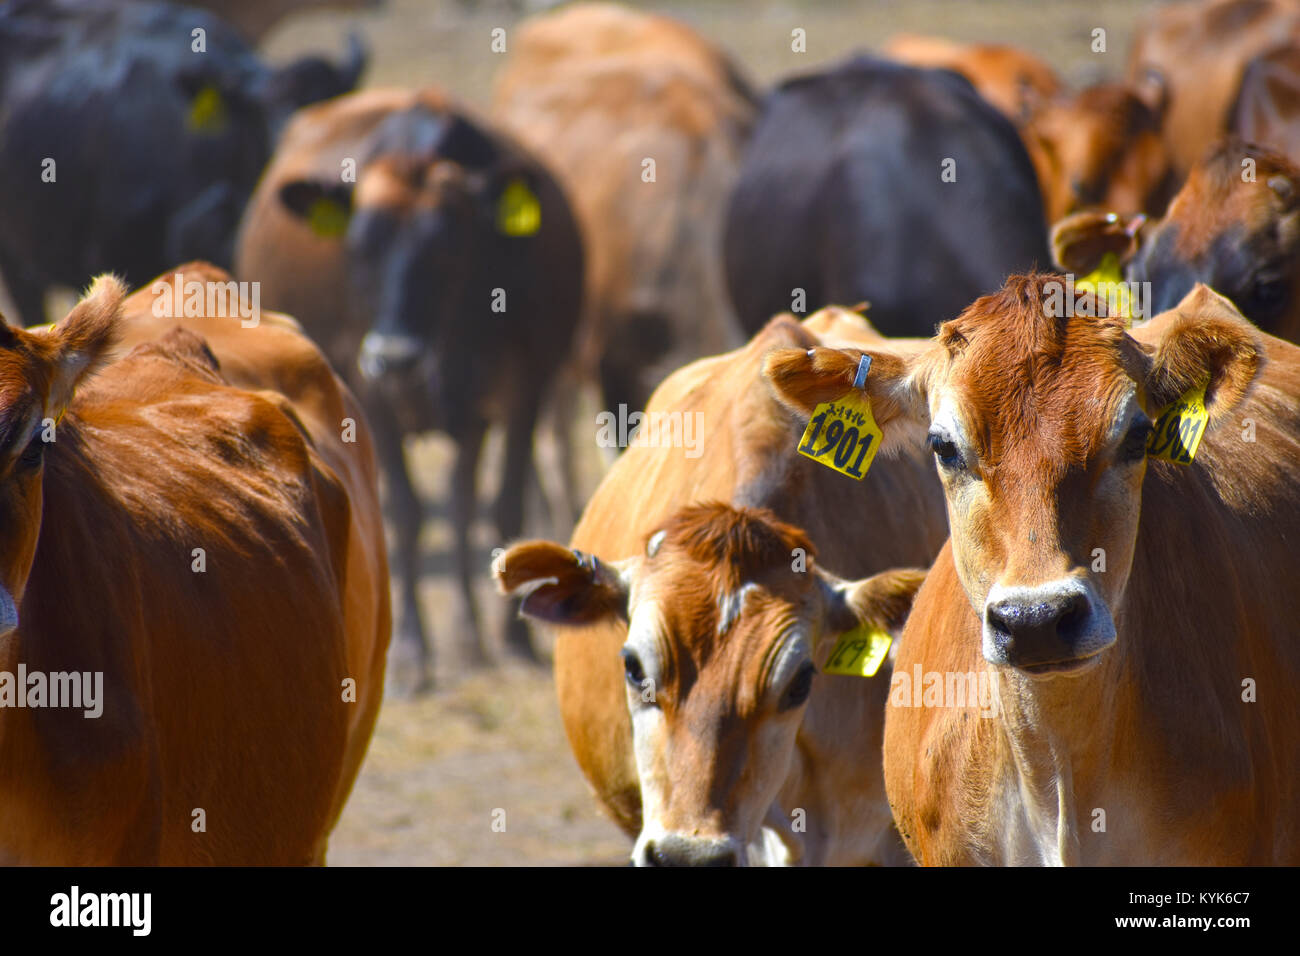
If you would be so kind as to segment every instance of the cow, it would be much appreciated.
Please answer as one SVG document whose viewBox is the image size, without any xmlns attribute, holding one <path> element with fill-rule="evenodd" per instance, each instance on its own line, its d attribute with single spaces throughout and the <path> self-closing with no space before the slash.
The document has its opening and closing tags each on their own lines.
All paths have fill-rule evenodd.
<svg viewBox="0 0 1300 956">
<path fill-rule="evenodd" d="M 177 261 L 200 257 L 228 267 L 238 218 L 271 151 L 279 127 L 296 107 L 355 88 L 365 64 L 365 51 L 354 38 L 347 61 L 337 67 L 313 56 L 273 70 L 227 24 L 207 13 L 163 3 L 114 4 L 103 0 L 18 0 L 0 7 L 0 204 L 6 212 L 0 225 L 0 270 L 21 323 L 44 323 L 44 293 L 55 284 L 80 289 L 92 275 L 110 270 L 139 285 Z"/>
<path fill-rule="evenodd" d="M 1244 70 L 1236 98 L 1231 107 L 1227 123 L 1228 133 L 1243 140 L 1267 146 L 1285 155 L 1293 163 L 1300 163 L 1300 45 L 1287 44 L 1275 48 L 1251 60 Z"/>
<path fill-rule="evenodd" d="M 186 5 L 207 10 L 227 21 L 246 39 L 255 46 L 260 45 L 268 34 L 284 19 L 295 14 L 331 10 L 373 10 L 385 6 L 388 0 L 190 0 Z"/>
<path fill-rule="evenodd" d="M 916 596 L 897 654 L 885 728 L 884 773 L 895 821 L 911 853 L 921 864 L 1275 864 L 1300 862 L 1300 715 L 1291 692 L 1300 679 L 1300 592 L 1292 586 L 1300 566 L 1289 543 L 1300 538 L 1300 350 L 1249 325 L 1228 301 L 1200 284 L 1175 308 L 1127 332 L 1122 318 L 1096 318 L 1099 303 L 1059 310 L 1060 277 L 1019 275 L 942 327 L 927 347 L 902 358 L 883 349 L 788 349 L 772 353 L 765 370 L 785 402 L 805 411 L 851 382 L 865 354 L 873 357 L 864 387 L 883 436 L 882 450 L 927 442 L 944 486 L 951 534 Z M 1203 402 L 1205 417 L 1174 424 L 1203 438 L 1186 465 L 1148 457 L 1148 443 L 1161 411 L 1183 400 Z M 949 675 L 981 675 L 992 680 L 997 704 L 985 718 L 944 695 Z"/>
<path fill-rule="evenodd" d="M 532 438 L 538 408 L 556 371 L 568 357 L 582 301 L 583 248 L 562 188 L 531 153 L 436 90 L 373 89 L 302 110 L 288 128 L 247 209 L 238 237 L 235 272 L 243 280 L 259 281 L 263 303 L 298 316 L 340 372 L 355 381 L 368 407 L 388 491 L 395 542 L 394 570 L 400 592 L 399 636 L 418 653 L 416 686 L 429 685 L 431 660 L 417 595 L 422 509 L 408 475 L 401 437 L 436 430 L 449 435 L 457 446 L 451 485 L 451 512 L 460 617 L 457 628 L 462 655 L 469 664 L 487 660 L 471 588 L 479 570 L 470 543 L 481 448 L 489 423 L 505 424 L 506 440 L 494 517 L 501 542 L 517 538 L 523 527 L 523 493 L 532 469 Z M 506 649 L 525 658 L 534 655 L 525 623 L 513 619 L 507 626 Z"/>
<path fill-rule="evenodd" d="M 836 639 L 862 627 L 897 636 L 925 572 L 918 569 L 888 571 L 860 581 L 843 581 L 815 562 L 815 548 L 801 530 L 779 520 L 769 511 L 714 502 L 687 506 L 673 514 L 636 555 L 613 563 L 547 541 L 514 544 L 499 560 L 494 573 L 503 592 L 524 594 L 522 613 L 549 624 L 581 626 L 609 618 L 628 628 L 622 656 L 642 804 L 642 824 L 631 859 L 638 865 L 667 866 L 791 862 L 818 865 L 909 862 L 881 796 L 878 761 L 886 677 L 875 674 L 864 688 L 859 677 L 817 676 L 835 652 Z"/>
<path fill-rule="evenodd" d="M 868 300 L 873 324 L 885 335 L 929 335 L 938 322 L 953 317 L 977 295 L 997 289 L 1009 273 L 1035 266 L 1050 268 L 1044 213 L 1034 169 L 1015 128 L 961 77 L 946 70 L 924 70 L 859 56 L 825 70 L 785 81 L 769 94 L 728 209 L 724 247 L 728 286 L 742 324 L 752 333 L 775 311 Z M 976 236 L 994 236 L 998 242 L 973 241 Z"/>
<path fill-rule="evenodd" d="M 1222 141 L 1194 168 L 1162 221 L 1141 231 L 1141 243 L 1125 267 L 1129 281 L 1149 283 L 1153 314 L 1173 308 L 1199 281 L 1229 298 L 1246 317 L 1270 334 L 1300 342 L 1300 200 L 1300 169 L 1279 152 L 1233 138 Z"/>
<path fill-rule="evenodd" d="M 1037 172 L 1049 224 L 1081 210 L 1095 208 L 1126 214 L 1162 215 L 1177 183 L 1161 133 L 1161 116 L 1128 87 L 1118 83 L 1100 83 L 1047 101 L 1022 125 L 1022 135 Z"/>
<path fill-rule="evenodd" d="M 266 314 L 257 326 L 207 311 L 202 294 L 187 315 L 158 297 L 159 283 L 125 299 L 121 282 L 104 276 L 58 325 L 29 331 L 0 324 L 0 409 L 6 542 L 0 581 L 0 772 L 0 862 L 41 865 L 273 865 L 323 864 L 329 836 L 361 764 L 381 700 L 391 619 L 375 460 L 360 407 L 291 320 Z M 189 265 L 177 270 L 184 283 L 229 280 L 211 266 Z"/>
<path fill-rule="evenodd" d="M 615 563 L 644 553 L 648 537 L 665 528 L 672 515 L 687 505 L 717 501 L 735 508 L 766 508 L 780 521 L 798 527 L 817 548 L 818 562 L 851 580 L 894 568 L 924 566 L 932 560 L 946 536 L 940 489 L 928 464 L 919 453 L 876 461 L 859 484 L 797 453 L 800 429 L 760 378 L 765 353 L 782 345 L 807 348 L 823 342 L 877 343 L 905 352 L 908 342 L 882 339 L 857 313 L 827 308 L 800 324 L 791 314 L 780 315 L 741 349 L 693 362 L 669 376 L 650 398 L 642 425 L 646 441 L 631 441 L 593 495 L 571 537 L 570 547 Z M 554 669 L 562 719 L 574 756 L 602 806 L 633 841 L 642 832 L 641 793 L 620 652 L 629 637 L 625 622 L 612 616 L 579 629 L 555 628 Z M 877 505 L 869 533 L 847 534 L 841 512 L 864 494 Z M 863 770 L 872 775 L 875 807 L 884 809 L 874 762 Z M 879 680 L 855 691 L 884 704 Z"/>
<path fill-rule="evenodd" d="M 964 43 L 941 37 L 913 34 L 897 34 L 891 38 L 882 50 L 882 56 L 916 67 L 951 70 L 967 78 L 980 95 L 1016 124 L 1023 124 L 1043 105 L 1063 91 L 1062 83 L 1050 65 L 1034 55 L 1011 46 L 992 44 Z"/>
<path fill-rule="evenodd" d="M 736 347 L 745 339 L 731 309 L 721 262 L 723 214 L 756 112 L 756 95 L 727 55 L 676 20 L 605 3 L 577 4 L 525 20 L 511 40 L 510 58 L 497 76 L 492 116 L 540 156 L 557 175 L 574 204 L 588 254 L 584 320 L 578 335 L 577 379 L 599 381 L 606 408 L 642 408 L 652 389 L 671 371 L 696 358 Z"/>
<path fill-rule="evenodd" d="M 1255 57 L 1280 44 L 1300 38 L 1300 6 L 1292 0 L 1199 0 L 1191 3 L 1163 4 L 1139 23 L 1130 52 L 1126 80 L 1151 107 L 1164 114 L 1163 133 L 1178 183 L 1225 132 L 1229 112 L 1247 64 Z"/>
</svg>

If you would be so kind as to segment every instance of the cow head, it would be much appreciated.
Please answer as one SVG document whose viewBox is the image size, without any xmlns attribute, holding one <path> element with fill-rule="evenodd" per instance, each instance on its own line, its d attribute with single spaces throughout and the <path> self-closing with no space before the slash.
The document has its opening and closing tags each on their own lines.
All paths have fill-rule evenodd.
<svg viewBox="0 0 1300 956">
<path fill-rule="evenodd" d="M 758 845 L 765 820 L 791 768 L 800 722 L 836 636 L 867 623 L 898 634 L 924 573 L 894 570 L 855 583 L 838 579 L 814 564 L 812 546 L 801 532 L 765 511 L 710 504 L 684 508 L 648 539 L 643 554 L 613 564 L 547 542 L 528 542 L 509 548 L 494 570 L 503 591 L 523 594 L 522 614 L 555 624 L 582 625 L 617 617 L 628 621 L 628 636 L 622 652 L 642 799 L 642 829 L 632 857 L 638 865 L 744 865 L 749 847 Z"/>
<path fill-rule="evenodd" d="M 0 639 L 18 626 L 17 606 L 21 601 L 35 555 L 42 520 L 42 482 L 45 454 L 51 440 L 58 442 L 58 422 L 71 401 L 76 384 L 102 362 L 115 336 L 124 286 L 112 276 L 98 278 L 85 298 L 58 325 L 29 332 L 0 323 L 0 526 L 4 538 L 0 551 Z"/>
<path fill-rule="evenodd" d="M 1233 138 L 1215 148 L 1205 160 L 1196 166 L 1171 204 L 1165 219 L 1149 233 L 1128 271 L 1130 280 L 1150 282 L 1153 309 L 1157 312 L 1172 308 L 1198 283 L 1204 283 L 1231 300 L 1245 316 L 1270 333 L 1300 342 L 1300 170 L 1280 154 Z"/>
<path fill-rule="evenodd" d="M 982 623 L 982 653 L 987 662 L 1012 668 L 1028 679 L 1050 678 L 1091 668 L 1117 639 L 1115 618 L 1123 599 L 1137 539 L 1148 437 L 1159 411 L 1188 390 L 1204 382 L 1210 429 L 1240 402 L 1263 359 L 1259 334 L 1221 297 L 1200 285 L 1172 313 L 1156 318 L 1140 343 L 1126 333 L 1122 319 L 1049 315 L 1052 276 L 1012 276 L 1000 292 L 979 299 L 955 319 L 944 324 L 927 350 L 905 360 L 883 348 L 874 352 L 865 388 L 884 436 L 882 454 L 909 434 L 928 441 L 946 494 L 953 560 L 971 607 Z M 850 390 L 863 352 L 856 349 L 777 350 L 767 359 L 766 372 L 784 401 L 805 412 Z"/>
<path fill-rule="evenodd" d="M 456 341 L 483 333 L 473 317 L 489 312 L 495 287 L 509 287 L 512 255 L 530 236 L 504 236 L 499 219 L 505 190 L 514 188 L 536 197 L 537 171 L 463 116 L 423 104 L 389 117 L 376 133 L 365 156 L 360 159 L 356 185 L 305 179 L 286 183 L 278 193 L 283 206 L 322 235 L 335 234 L 346 247 L 350 285 L 357 309 L 371 320 L 358 357 L 363 376 L 396 390 L 421 389 L 438 418 L 444 415 L 443 400 L 471 386 Z"/>
<path fill-rule="evenodd" d="M 365 45 L 356 33 L 348 35 L 348 48 L 345 57 L 337 65 L 318 55 L 304 56 L 269 72 L 262 93 L 272 134 L 276 137 L 290 116 L 297 109 L 351 92 L 356 89 L 367 66 L 368 54 Z"/>
<path fill-rule="evenodd" d="M 1080 209 L 1097 208 L 1124 213 L 1161 213 L 1173 192 L 1174 178 L 1169 157 L 1162 139 L 1160 115 L 1121 84 L 1100 84 L 1047 104 L 1028 121 L 1023 134 L 1042 186 L 1048 219 L 1052 222 Z"/>
</svg>

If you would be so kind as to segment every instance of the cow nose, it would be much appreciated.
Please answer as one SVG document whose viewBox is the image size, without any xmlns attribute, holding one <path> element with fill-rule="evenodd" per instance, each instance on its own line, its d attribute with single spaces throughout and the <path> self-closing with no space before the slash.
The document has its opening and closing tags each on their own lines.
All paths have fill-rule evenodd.
<svg viewBox="0 0 1300 956">
<path fill-rule="evenodd" d="M 1031 666 L 1073 660 L 1079 656 L 1078 643 L 1090 613 L 1088 596 L 1081 591 L 1071 590 L 1027 598 L 1006 599 L 990 603 L 986 609 L 986 622 L 994 647 L 1002 661 L 1017 666 Z"/>
<path fill-rule="evenodd" d="M 712 867 L 738 867 L 738 857 L 734 848 L 727 841 L 700 840 L 668 835 L 656 841 L 647 842 L 644 849 L 643 865 L 658 867 L 681 866 Z"/>
<path fill-rule="evenodd" d="M 389 374 L 405 374 L 413 369 L 420 355 L 420 342 L 411 336 L 396 334 L 371 332 L 366 334 L 361 344 L 358 364 L 363 376 L 369 380 L 374 380 Z"/>
</svg>

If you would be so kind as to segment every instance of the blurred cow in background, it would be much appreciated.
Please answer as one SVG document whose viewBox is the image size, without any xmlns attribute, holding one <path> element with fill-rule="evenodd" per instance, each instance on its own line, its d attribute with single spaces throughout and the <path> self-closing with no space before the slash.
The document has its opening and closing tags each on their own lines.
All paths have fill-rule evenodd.
<svg viewBox="0 0 1300 956">
<path fill-rule="evenodd" d="M 1300 163 L 1300 45 L 1287 44 L 1273 49 L 1251 61 L 1244 72 L 1242 81 L 1228 118 L 1229 133 L 1246 141 L 1256 143 L 1282 152 L 1294 163 Z"/>
<path fill-rule="evenodd" d="M 53 285 L 80 287 L 93 275 L 111 270 L 139 284 L 179 261 L 198 257 L 228 266 L 238 218 L 270 153 L 279 126 L 295 108 L 355 88 L 365 64 L 365 53 L 354 39 L 346 62 L 338 67 L 312 56 L 276 70 L 265 65 L 229 25 L 205 12 L 162 3 L 115 4 L 100 0 L 18 0 L 0 7 L 0 248 L 0 270 L 22 323 L 44 322 L 44 294 Z"/>
<path fill-rule="evenodd" d="M 398 634 L 420 650 L 421 684 L 429 682 L 429 646 L 418 605 L 420 502 L 410 483 L 402 437 L 438 429 L 457 443 L 451 493 L 455 572 L 461 603 L 458 630 L 464 657 L 473 664 L 486 659 L 471 584 L 481 565 L 472 559 L 470 533 L 476 507 L 476 482 L 482 444 L 490 422 L 506 425 L 506 445 L 494 515 L 500 541 L 512 539 L 522 531 L 524 486 L 532 473 L 532 438 L 536 415 L 555 372 L 568 357 L 581 307 L 583 256 L 578 230 L 559 185 L 529 153 L 434 90 L 367 90 L 304 110 L 292 121 L 250 204 L 237 241 L 236 271 L 241 279 L 261 281 L 262 303 L 302 317 L 306 328 L 340 370 L 363 388 L 381 462 L 387 477 L 401 612 Z M 525 623 L 513 618 L 508 625 L 507 647 L 518 655 L 533 656 Z"/>
<path fill-rule="evenodd" d="M 1248 63 L 1255 57 L 1280 44 L 1300 38 L 1300 4 L 1292 0 L 1202 0 L 1192 3 L 1169 4 L 1159 7 L 1139 25 L 1129 59 L 1128 80 L 1154 109 L 1165 114 L 1164 137 L 1180 181 L 1213 143 L 1225 134 L 1231 106 Z"/>
<path fill-rule="evenodd" d="M 725 249 L 728 285 L 743 326 L 753 332 L 780 310 L 817 307 L 827 302 L 870 301 L 872 323 L 887 335 L 926 334 L 984 292 L 998 288 L 1008 273 L 1034 265 L 1049 266 L 1043 208 L 1033 166 L 1013 124 L 977 94 L 966 78 L 947 70 L 926 70 L 858 56 L 834 67 L 784 81 L 768 97 L 727 214 Z"/>
<path fill-rule="evenodd" d="M 966 77 L 980 95 L 1016 124 L 1024 123 L 1039 107 L 1062 91 L 1063 85 L 1053 68 L 1037 56 L 1015 47 L 993 44 L 965 43 L 937 36 L 898 33 L 882 49 L 882 55 L 892 60 L 923 68 L 952 70 Z"/>
<path fill-rule="evenodd" d="M 1120 83 L 1101 83 L 1057 97 L 1042 105 L 1022 127 L 1021 133 L 1037 171 L 1049 224 L 1080 210 L 1094 208 L 1127 214 L 1144 213 L 1155 217 L 1162 214 L 1175 189 L 1175 177 L 1163 138 L 1161 113 L 1143 101 L 1135 91 Z"/>
<path fill-rule="evenodd" d="M 610 4 L 580 4 L 525 21 L 511 41 L 511 58 L 498 76 L 494 102 L 495 117 L 548 162 L 571 196 L 584 236 L 588 265 L 585 319 L 578 337 L 580 376 L 599 381 L 607 407 L 640 409 L 661 378 L 684 362 L 738 345 L 743 338 L 729 305 L 721 264 L 723 214 L 755 112 L 753 92 L 725 54 L 681 23 Z"/>
</svg>

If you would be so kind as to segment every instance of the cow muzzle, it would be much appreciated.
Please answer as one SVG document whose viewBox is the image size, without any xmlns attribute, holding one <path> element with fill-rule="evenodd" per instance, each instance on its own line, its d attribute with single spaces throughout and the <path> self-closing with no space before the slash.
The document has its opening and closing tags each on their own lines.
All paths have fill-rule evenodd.
<svg viewBox="0 0 1300 956">
<path fill-rule="evenodd" d="M 639 866 L 660 867 L 678 866 L 715 867 L 729 867 L 740 866 L 742 862 L 740 849 L 730 840 L 693 838 L 669 833 L 644 842 L 640 846 L 634 862 Z"/>
<path fill-rule="evenodd" d="M 390 375 L 410 375 L 418 364 L 422 350 L 420 341 L 413 336 L 372 332 L 366 334 L 361 344 L 358 365 L 362 374 L 367 380 L 375 381 Z"/>
<path fill-rule="evenodd" d="M 1109 610 L 1086 581 L 1068 578 L 1032 587 L 993 587 L 985 603 L 983 631 L 983 656 L 990 663 L 1015 667 L 1033 676 L 1048 676 L 1082 670 L 1097 662 L 1100 653 L 1116 641 L 1115 627 Z"/>
</svg>

